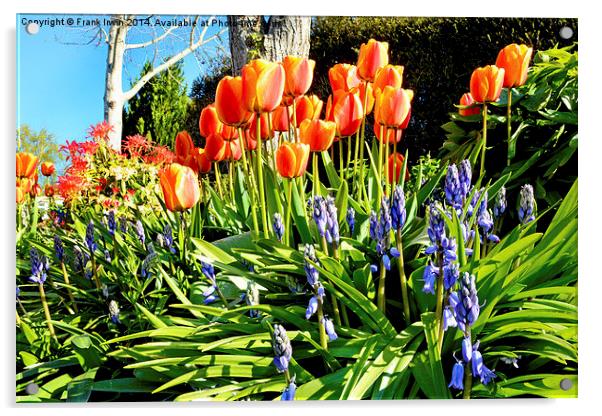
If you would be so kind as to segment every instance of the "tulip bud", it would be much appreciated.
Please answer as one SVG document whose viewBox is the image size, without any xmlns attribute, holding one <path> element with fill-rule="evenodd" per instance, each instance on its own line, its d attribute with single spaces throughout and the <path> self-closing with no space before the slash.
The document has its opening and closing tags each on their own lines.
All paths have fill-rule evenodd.
<svg viewBox="0 0 602 416">
<path fill-rule="evenodd" d="M 30 153 L 21 152 L 16 154 L 16 176 L 20 178 L 29 178 L 33 177 L 36 172 L 38 158 L 34 155 Z"/>
<path fill-rule="evenodd" d="M 218 84 L 215 95 L 215 108 L 220 121 L 224 124 L 237 127 L 246 124 L 252 114 L 243 106 L 243 82 L 241 77 L 237 77 L 225 76 Z"/>
<path fill-rule="evenodd" d="M 473 115 L 480 114 L 481 111 L 479 107 L 474 105 L 475 101 L 470 93 L 466 93 L 462 95 L 460 101 L 460 105 L 469 107 L 467 108 L 460 108 L 458 111 L 461 116 L 469 116 Z"/>
<path fill-rule="evenodd" d="M 341 64 L 337 64 L 330 68 L 328 73 L 330 85 L 333 93 L 339 90 L 348 91 L 360 85 L 361 81 L 357 74 L 357 67 L 354 65 L 342 63 Z"/>
<path fill-rule="evenodd" d="M 285 73 L 282 64 L 271 62 L 261 59 L 257 59 L 251 61 L 242 68 L 242 101 L 243 105 L 247 111 L 256 113 L 271 112 L 275 110 L 281 103 L 284 90 L 285 80 Z"/>
<path fill-rule="evenodd" d="M 319 99 L 315 94 L 310 96 L 299 96 L 295 101 L 296 112 L 295 110 L 296 118 L 296 127 L 299 127 L 302 122 L 307 119 L 318 119 L 321 113 L 323 105 L 323 101 Z"/>
<path fill-rule="evenodd" d="M 387 86 L 391 86 L 397 89 L 402 87 L 404 67 L 397 65 L 392 65 L 388 64 L 377 71 L 374 82 L 374 90 L 375 96 Z"/>
<path fill-rule="evenodd" d="M 399 128 L 406 128 L 409 123 L 411 112 L 411 102 L 413 94 L 409 90 L 401 89 L 396 89 L 390 86 L 386 86 L 382 92 L 378 94 L 376 101 L 375 116 L 375 121 L 388 127 Z"/>
<path fill-rule="evenodd" d="M 43 175 L 48 177 L 49 176 L 53 175 L 56 169 L 55 170 L 55 165 L 51 162 L 46 161 L 48 162 L 43 162 L 41 165 L 41 170 Z"/>
<path fill-rule="evenodd" d="M 205 138 L 212 134 L 221 133 L 223 125 L 219 119 L 215 106 L 215 104 L 210 104 L 202 110 L 200 115 L 199 122 L 199 129 L 201 136 L 205 137 Z"/>
</svg>

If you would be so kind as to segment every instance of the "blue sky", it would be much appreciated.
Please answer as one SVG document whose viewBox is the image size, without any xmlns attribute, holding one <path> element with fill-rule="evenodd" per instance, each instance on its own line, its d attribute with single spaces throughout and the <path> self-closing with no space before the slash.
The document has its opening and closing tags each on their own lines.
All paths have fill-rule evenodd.
<svg viewBox="0 0 602 416">
<path fill-rule="evenodd" d="M 91 30 L 82 26 L 42 25 L 36 35 L 28 34 L 23 23 L 30 19 L 42 20 L 52 18 L 64 19 L 73 18 L 108 18 L 108 16 L 56 15 L 40 15 L 22 14 L 17 16 L 17 125 L 27 124 L 36 131 L 44 128 L 55 135 L 57 144 L 62 144 L 67 140 L 83 140 L 89 126 L 103 120 L 103 102 L 107 47 L 106 43 L 95 41 L 90 44 L 83 44 L 92 38 Z M 131 80 L 138 75 L 143 62 L 148 58 L 155 58 L 157 63 L 177 50 L 184 48 L 188 41 L 190 28 L 179 28 L 171 32 L 179 37 L 171 36 L 162 43 L 155 56 L 155 49 L 139 49 L 126 52 L 126 67 L 124 73 L 124 89 L 129 88 Z M 227 50 L 227 31 L 221 34 L 222 41 L 205 48 L 204 55 L 188 55 L 184 60 L 184 71 L 189 91 L 193 80 L 205 70 L 207 59 L 223 50 Z M 130 28 L 126 42 L 135 43 L 148 41 L 154 33 L 161 34 L 166 29 L 159 27 Z M 207 32 L 208 37 L 220 32 L 223 28 L 210 27 Z M 174 16 L 156 16 L 152 19 L 160 19 L 165 23 L 173 20 Z"/>
</svg>

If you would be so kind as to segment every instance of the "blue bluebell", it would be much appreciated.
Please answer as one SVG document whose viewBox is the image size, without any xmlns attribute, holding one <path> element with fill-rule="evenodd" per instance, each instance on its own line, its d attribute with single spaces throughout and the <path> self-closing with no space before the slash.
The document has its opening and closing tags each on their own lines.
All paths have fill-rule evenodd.
<svg viewBox="0 0 602 416">
<path fill-rule="evenodd" d="M 340 240 L 340 236 L 338 220 L 338 215 L 335 200 L 332 196 L 328 196 L 326 200 L 326 206 L 327 226 L 325 235 L 328 243 L 335 243 L 338 245 Z"/>
<path fill-rule="evenodd" d="M 458 297 L 459 301 L 456 307 L 456 318 L 458 322 L 458 326 L 462 331 L 466 332 L 467 327 L 470 327 L 478 318 L 480 312 L 480 308 L 475 281 L 475 276 L 468 273 L 464 272 L 459 280 L 460 284 L 460 289 L 458 292 Z"/>
<path fill-rule="evenodd" d="M 450 164 L 448 168 L 445 181 L 444 191 L 447 204 L 457 210 L 461 211 L 463 203 L 463 196 L 459 176 L 458 170 L 455 164 Z"/>
<path fill-rule="evenodd" d="M 312 287 L 318 282 L 319 278 L 319 273 L 316 268 L 310 261 L 316 264 L 319 264 L 315 252 L 314 246 L 310 244 L 305 245 L 304 258 L 305 256 L 304 268 L 308 284 Z"/>
<path fill-rule="evenodd" d="M 128 222 L 126 218 L 127 217 L 121 216 L 119 219 L 119 221 L 120 231 L 125 234 L 128 230 Z"/>
<path fill-rule="evenodd" d="M 464 371 L 464 365 L 460 362 L 456 362 L 452 369 L 452 373 L 451 380 L 448 387 L 453 388 L 459 390 L 463 390 L 464 386 L 463 387 Z"/>
<path fill-rule="evenodd" d="M 472 358 L 472 353 L 473 351 L 471 339 L 468 337 L 464 337 L 462 341 L 462 355 L 465 362 L 469 362 Z"/>
<path fill-rule="evenodd" d="M 471 189 L 472 174 L 472 170 L 470 162 L 467 158 L 460 163 L 459 169 L 459 173 L 460 189 L 463 199 L 466 199 Z"/>
<path fill-rule="evenodd" d="M 330 341 L 333 341 L 337 339 L 338 335 L 336 334 L 334 324 L 330 318 L 324 316 L 323 321 L 322 320 L 327 335 L 328 335 Z"/>
<path fill-rule="evenodd" d="M 292 347 L 290 341 L 286 331 L 281 325 L 275 323 L 272 339 L 273 343 L 274 359 L 274 363 L 278 371 L 281 372 L 288 370 L 289 363 L 292 357 Z"/>
<path fill-rule="evenodd" d="M 448 328 L 453 327 L 457 327 L 457 322 L 455 318 L 455 314 L 454 310 L 450 306 L 446 306 L 443 311 L 443 331 L 447 331 Z"/>
<path fill-rule="evenodd" d="M 216 279 L 214 267 L 211 263 L 205 262 L 201 262 L 201 270 L 203 274 L 211 283 L 215 285 L 216 281 Z"/>
<path fill-rule="evenodd" d="M 119 318 L 120 314 L 120 310 L 116 301 L 112 299 L 109 303 L 109 315 L 113 323 L 120 323 L 120 319 Z"/>
<path fill-rule="evenodd" d="M 522 224 L 527 224 L 535 219 L 535 203 L 533 187 L 529 184 L 525 184 L 521 189 L 520 194 L 519 219 Z"/>
<path fill-rule="evenodd" d="M 346 214 L 346 219 L 350 232 L 350 236 L 352 236 L 354 231 L 355 223 L 355 210 L 351 207 L 349 207 Z"/>
<path fill-rule="evenodd" d="M 312 296 L 309 301 L 306 311 L 305 317 L 308 319 L 316 313 L 318 309 L 318 300 L 316 296 Z"/>
<path fill-rule="evenodd" d="M 217 300 L 216 289 L 215 285 L 210 285 L 202 294 L 204 298 L 203 303 L 206 305 L 211 303 Z"/>
<path fill-rule="evenodd" d="M 276 212 L 273 216 L 272 227 L 273 227 L 273 231 L 277 239 L 277 240 L 281 242 L 285 232 L 282 217 L 280 213 Z"/>
<path fill-rule="evenodd" d="M 501 217 L 504 213 L 506 209 L 507 205 L 506 194 L 506 188 L 502 186 L 498 192 L 496 196 L 493 208 L 493 214 L 496 219 Z"/>
<path fill-rule="evenodd" d="M 109 262 L 109 263 L 111 262 L 111 258 L 109 250 L 105 249 L 104 251 L 104 255 L 105 261 Z"/>
<path fill-rule="evenodd" d="M 95 242 L 94 233 L 94 224 L 92 220 L 91 219 L 87 226 L 86 231 L 85 241 L 88 248 L 91 252 L 94 252 L 97 248 L 97 246 Z"/>
<path fill-rule="evenodd" d="M 472 359 L 472 372 L 474 377 L 479 377 L 481 382 L 485 385 L 489 384 L 496 376 L 496 374 L 484 365 L 482 355 L 478 350 L 478 343 L 475 344 L 473 348 Z"/>
<path fill-rule="evenodd" d="M 167 249 L 173 254 L 177 253 L 176 252 L 174 245 L 173 233 L 170 224 L 165 224 L 162 234 L 163 240 L 166 249 Z"/>
<path fill-rule="evenodd" d="M 433 265 L 433 263 L 430 259 L 423 273 L 423 277 L 424 285 L 422 290 L 426 293 L 435 294 L 434 288 L 435 286 L 435 281 L 439 273 L 439 268 Z"/>
<path fill-rule="evenodd" d="M 31 248 L 30 253 L 31 275 L 29 279 L 32 282 L 40 284 L 44 283 L 47 277 L 47 273 L 46 273 L 49 269 L 48 259 L 44 256 L 40 254 L 36 248 Z"/>
<path fill-rule="evenodd" d="M 117 226 L 115 215 L 115 212 L 116 211 L 112 210 L 108 212 L 107 225 L 108 230 L 111 236 L 114 236 Z"/>
<path fill-rule="evenodd" d="M 401 230 L 406 222 L 406 206 L 405 196 L 401 185 L 397 185 L 393 193 L 391 208 L 392 229 L 397 230 Z"/>
<path fill-rule="evenodd" d="M 61 239 L 58 235 L 54 235 L 54 249 L 56 257 L 59 262 L 63 262 L 64 258 L 64 247 Z"/>
<path fill-rule="evenodd" d="M 249 306 L 259 305 L 260 301 L 260 296 L 258 287 L 256 283 L 252 281 L 248 281 L 247 286 L 246 292 L 244 295 L 245 303 Z M 252 309 L 248 311 L 251 318 L 259 317 L 259 311 L 255 309 Z"/>
<path fill-rule="evenodd" d="M 377 212 L 371 211 L 369 219 L 369 228 L 370 238 L 373 240 L 377 240 L 378 222 L 378 217 L 376 213 Z"/>
<path fill-rule="evenodd" d="M 449 263 L 443 267 L 443 275 L 444 289 L 447 290 L 451 289 L 455 284 L 459 276 L 459 267 L 457 263 Z"/>
<path fill-rule="evenodd" d="M 320 237 L 326 236 L 326 231 L 328 223 L 328 215 L 327 211 L 326 202 L 324 198 L 320 195 L 316 195 L 313 199 L 312 209 L 313 213 L 313 218 L 318 230 Z"/>
<path fill-rule="evenodd" d="M 294 381 L 295 380 L 291 380 L 288 386 L 283 392 L 281 398 L 282 401 L 293 401 L 295 396 L 297 386 L 296 385 Z"/>
<path fill-rule="evenodd" d="M 144 227 L 141 221 L 137 219 L 134 229 L 136 234 L 142 245 L 145 245 L 145 234 Z"/>
</svg>

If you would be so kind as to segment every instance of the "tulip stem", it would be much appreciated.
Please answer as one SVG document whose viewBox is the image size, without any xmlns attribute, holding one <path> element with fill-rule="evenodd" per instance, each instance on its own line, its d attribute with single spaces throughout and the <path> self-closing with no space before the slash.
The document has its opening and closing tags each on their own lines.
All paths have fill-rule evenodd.
<svg viewBox="0 0 602 416">
<path fill-rule="evenodd" d="M 285 230 L 286 240 L 289 246 L 291 245 L 293 241 L 292 236 L 290 222 L 291 224 L 292 200 L 292 179 L 286 180 L 285 178 L 284 182 L 287 186 L 287 209 L 285 219 Z"/>
<path fill-rule="evenodd" d="M 343 168 L 343 148 L 342 137 L 339 137 L 339 165 L 340 177 L 342 183 L 344 181 Z"/>
<path fill-rule="evenodd" d="M 511 112 L 512 92 L 512 88 L 509 87 L 507 90 L 507 137 L 508 146 L 507 161 L 507 166 L 510 166 L 512 158 L 515 152 L 515 143 L 512 142 L 511 125 Z"/>
<path fill-rule="evenodd" d="M 318 152 L 314 152 L 313 155 L 312 163 L 313 183 L 313 190 L 312 194 L 315 198 L 315 196 L 320 194 L 319 183 L 318 162 Z"/>
<path fill-rule="evenodd" d="M 246 146 L 243 140 L 243 132 L 242 128 L 239 128 L 239 142 L 241 149 L 241 154 L 246 173 L 245 178 L 247 183 L 248 191 L 251 202 L 250 208 L 252 219 L 253 224 L 253 228 L 256 234 L 259 234 L 259 229 L 257 216 L 256 211 L 255 194 L 254 189 L 256 189 L 254 185 L 254 178 L 252 174 L 253 170 L 249 166 L 246 155 Z"/>
<path fill-rule="evenodd" d="M 338 305 L 338 303 L 335 296 L 332 296 L 332 304 L 333 308 L 334 320 L 336 325 L 340 325 L 341 323 L 340 313 Z M 325 236 L 322 236 L 321 243 L 322 241 L 322 249 L 325 255 L 328 256 L 329 254 L 327 241 Z"/>
<path fill-rule="evenodd" d="M 345 326 L 350 327 L 349 322 L 347 310 L 346 309 L 346 305 L 342 304 L 340 310 Z M 333 254 L 335 260 L 340 261 L 340 256 L 337 243 L 334 241 L 332 242 Z M 337 312 L 335 314 L 335 318 L 338 318 L 338 322 L 334 321 L 337 325 L 341 325 L 341 321 L 338 317 L 338 312 L 339 308 L 338 306 L 338 302 L 335 296 L 333 295 L 333 307 Z"/>
<path fill-rule="evenodd" d="M 297 124 L 296 109 L 296 103 L 294 99 L 293 98 L 292 105 L 292 114 L 293 122 L 292 126 L 294 141 L 298 143 L 299 142 L 296 129 Z"/>
<path fill-rule="evenodd" d="M 44 312 L 47 322 L 47 327 L 48 325 L 49 332 L 53 339 L 58 342 L 58 340 L 55 333 L 54 327 L 51 321 L 52 320 L 45 293 L 43 285 L 43 283 L 39 283 L 39 289 L 40 297 L 43 307 Z"/>
<path fill-rule="evenodd" d="M 352 148 L 352 142 L 351 137 L 353 136 L 349 136 L 347 139 L 347 158 L 346 163 L 347 175 L 347 181 L 349 178 L 349 172 L 351 160 Z"/>
<path fill-rule="evenodd" d="M 79 312 L 72 292 L 70 288 L 71 287 L 67 287 L 67 290 L 70 301 L 74 311 L 75 313 Z M 70 285 L 70 281 L 68 275 L 64 262 L 65 261 L 61 261 L 61 267 L 64 279 L 64 281 L 66 285 Z"/>
<path fill-rule="evenodd" d="M 394 154 L 393 161 L 392 170 L 393 176 L 391 180 L 392 185 L 391 186 L 391 192 L 393 193 L 396 186 L 398 177 L 396 169 L 397 156 L 397 152 L 398 144 L 396 140 L 397 134 L 397 129 L 395 129 L 394 131 L 394 135 L 393 156 Z M 402 173 L 400 169 L 400 177 Z M 402 170 L 403 166 L 403 164 L 401 168 Z"/>
<path fill-rule="evenodd" d="M 355 147 L 354 152 L 354 160 L 352 183 L 352 192 L 355 192 L 357 188 L 358 184 L 357 177 L 357 169 L 359 154 L 360 131 L 359 129 L 358 129 L 356 133 Z"/>
<path fill-rule="evenodd" d="M 399 273 L 402 295 L 404 318 L 407 325 L 409 325 L 411 317 L 410 315 L 409 300 L 407 286 L 407 279 L 405 275 L 403 253 L 402 238 L 401 233 L 401 229 L 396 230 L 397 244 L 397 249 L 399 253 L 398 263 Z"/>
<path fill-rule="evenodd" d="M 485 158 L 487 142 L 487 103 L 483 103 L 483 124 L 482 143 L 481 156 L 480 173 L 479 177 L 482 179 L 485 171 Z"/>
<path fill-rule="evenodd" d="M 223 192 L 221 184 L 219 165 L 218 161 L 214 162 L 215 180 L 218 190 L 219 194 L 221 199 L 223 199 Z"/>
<path fill-rule="evenodd" d="M 361 202 L 362 195 L 365 195 L 367 201 L 367 195 L 365 189 L 365 182 L 363 181 L 364 175 L 364 152 L 365 132 L 365 128 L 367 112 L 366 109 L 367 108 L 368 94 L 367 95 L 368 82 L 365 80 L 366 86 L 365 85 L 366 94 L 364 94 L 363 113 L 361 128 L 361 133 L 360 138 L 359 149 L 360 155 L 359 153 L 360 173 L 359 179 L 357 182 L 359 187 L 358 198 Z"/>
<path fill-rule="evenodd" d="M 390 147 L 388 141 L 384 144 L 385 148 L 385 153 L 384 166 L 385 164 L 384 173 L 385 178 L 384 185 L 384 192 L 385 196 L 389 196 L 389 180 L 388 176 L 389 168 L 389 159 Z M 395 176 L 395 170 L 392 175 Z"/>
<path fill-rule="evenodd" d="M 381 123 L 380 128 L 380 134 L 381 140 L 379 140 L 378 164 L 378 178 L 377 178 L 379 182 L 377 186 L 378 196 L 377 203 L 377 207 L 380 202 L 382 198 L 383 192 L 383 183 L 382 179 L 383 175 L 382 173 L 383 169 L 383 140 L 382 140 L 384 132 L 384 127 Z"/>
<path fill-rule="evenodd" d="M 231 142 L 228 142 L 228 147 L 229 145 L 231 157 L 230 158 L 228 167 L 229 171 L 229 179 L 230 195 L 232 203 L 236 202 L 235 201 L 234 184 L 234 178 L 233 174 L 234 168 L 234 157 L 232 153 Z"/>
<path fill-rule="evenodd" d="M 263 173 L 262 151 L 261 128 L 260 119 L 260 115 L 258 112 L 256 115 L 257 120 L 256 127 L 257 149 L 257 157 L 256 161 L 257 169 L 258 183 L 260 203 L 259 203 L 261 211 L 262 216 L 263 230 L 264 238 L 269 239 L 269 232 L 267 220 L 267 216 L 265 198 L 264 182 Z"/>
</svg>

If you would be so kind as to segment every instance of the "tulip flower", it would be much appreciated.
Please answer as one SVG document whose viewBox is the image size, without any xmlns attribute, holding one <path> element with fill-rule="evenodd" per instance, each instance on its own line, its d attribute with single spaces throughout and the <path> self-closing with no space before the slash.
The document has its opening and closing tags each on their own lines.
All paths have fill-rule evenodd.
<svg viewBox="0 0 602 416">
<path fill-rule="evenodd" d="M 472 106 L 468 108 L 460 108 L 458 111 L 461 116 L 469 116 L 479 114 L 481 110 L 478 106 L 474 105 L 475 101 L 470 93 L 466 93 L 462 95 L 460 101 L 460 105 L 465 107 Z"/>
<path fill-rule="evenodd" d="M 284 132 L 289 132 L 289 120 L 292 121 L 292 110 L 290 106 L 281 105 L 274 110 L 271 114 L 272 126 L 273 131 Z"/>
<path fill-rule="evenodd" d="M 21 188 L 22 189 L 24 193 L 31 193 L 34 186 L 36 182 L 33 178 L 22 178 L 17 181 L 17 186 Z"/>
<path fill-rule="evenodd" d="M 31 191 L 32 196 L 40 196 L 42 192 L 42 189 L 38 183 L 35 183 Z"/>
<path fill-rule="evenodd" d="M 300 137 L 301 143 L 308 144 L 310 147 L 311 152 L 319 152 L 327 150 L 332 145 L 336 131 L 336 123 L 328 121 L 307 119 L 302 122 L 300 126 Z"/>
<path fill-rule="evenodd" d="M 205 137 L 205 138 L 212 134 L 221 133 L 223 125 L 219 118 L 214 104 L 210 104 L 204 108 L 201 112 L 199 119 L 199 129 L 201 136 Z"/>
<path fill-rule="evenodd" d="M 378 95 L 376 99 L 375 120 L 378 123 L 387 127 L 398 128 L 406 128 L 409 122 L 411 111 L 411 101 L 413 94 L 409 90 L 401 89 L 396 89 L 391 86 L 386 86 Z"/>
<path fill-rule="evenodd" d="M 404 156 L 400 153 L 395 152 L 389 156 L 387 164 L 388 174 L 387 178 L 389 183 L 399 183 L 400 179 L 400 176 L 404 161 Z M 405 177 L 406 182 L 410 177 L 409 172 L 406 168 Z"/>
<path fill-rule="evenodd" d="M 340 90 L 348 91 L 360 85 L 361 81 L 357 73 L 357 68 L 355 65 L 340 63 L 330 68 L 328 73 L 330 85 L 333 92 Z"/>
<path fill-rule="evenodd" d="M 212 161 L 217 162 L 221 161 L 225 159 L 226 143 L 221 135 L 222 134 L 210 134 L 206 139 L 205 145 L 204 152 L 208 158 Z"/>
<path fill-rule="evenodd" d="M 56 169 L 54 164 L 51 162 L 46 161 L 48 162 L 43 162 L 41 165 L 41 171 L 43 175 L 48 177 L 54 174 Z"/>
<path fill-rule="evenodd" d="M 376 95 L 381 91 L 387 86 L 391 86 L 397 89 L 402 87 L 403 76 L 404 68 L 403 66 L 395 65 L 388 64 L 377 71 L 374 81 L 374 91 Z"/>
<path fill-rule="evenodd" d="M 504 69 L 504 76 L 503 87 L 508 88 L 521 86 L 525 83 L 533 49 L 523 44 L 510 44 L 502 49 L 499 53 L 496 62 L 496 67 Z"/>
<path fill-rule="evenodd" d="M 505 69 L 492 65 L 487 66 L 475 69 L 470 80 L 470 92 L 474 100 L 479 103 L 492 102 L 497 101 L 500 95 L 505 75 Z"/>
<path fill-rule="evenodd" d="M 309 144 L 284 142 L 276 151 L 276 163 L 277 169 L 280 175 L 285 178 L 293 178 L 298 177 L 304 174 L 306 169 L 309 156 L 310 148 Z"/>
<path fill-rule="evenodd" d="M 17 204 L 21 204 L 25 199 L 25 196 L 26 194 L 20 186 L 16 186 L 16 202 Z"/>
<path fill-rule="evenodd" d="M 357 66 L 358 70 L 357 71 L 360 78 L 366 81 L 373 82 L 375 78 L 377 71 L 388 64 L 388 42 L 379 42 L 371 38 L 367 43 L 361 45 L 358 58 Z"/>
<path fill-rule="evenodd" d="M 175 161 L 182 165 L 188 166 L 196 172 L 198 168 L 195 157 L 196 153 L 196 149 L 193 142 L 191 137 L 188 132 L 182 131 L 177 134 L 175 142 L 175 152 L 176 156 Z"/>
<path fill-rule="evenodd" d="M 256 140 L 252 137 L 251 136 L 251 131 L 246 129 L 245 134 L 245 139 L 246 139 L 244 144 L 245 148 L 245 150 L 251 151 L 256 150 L 257 146 L 257 140 Z"/>
<path fill-rule="evenodd" d="M 270 115 L 269 113 L 261 113 L 260 118 L 260 135 L 262 140 L 266 141 L 269 137 L 268 119 Z M 250 120 L 248 128 L 249 135 L 252 140 L 257 141 L 256 135 L 257 127 L 257 115 L 254 113 Z"/>
<path fill-rule="evenodd" d="M 313 80 L 313 76 L 315 65 L 315 61 L 310 59 L 290 56 L 285 56 L 282 63 L 285 73 L 285 84 L 284 95 L 290 97 L 297 97 L 306 94 L 310 87 Z"/>
<path fill-rule="evenodd" d="M 334 95 L 332 107 L 332 116 L 337 126 L 337 135 L 341 137 L 351 136 L 357 132 L 361 125 L 364 114 L 363 107 L 359 94 L 355 93 L 338 90 Z"/>
<path fill-rule="evenodd" d="M 389 128 L 383 129 L 383 132 L 381 136 L 381 129 L 379 124 L 375 122 L 374 127 L 374 133 L 379 141 L 383 141 L 383 136 L 386 138 L 384 143 L 393 144 L 397 143 L 401 141 L 402 133 L 402 129 Z"/>
<path fill-rule="evenodd" d="M 38 158 L 34 155 L 30 153 L 21 152 L 16 154 L 16 176 L 20 178 L 31 178 L 36 173 Z"/>
<path fill-rule="evenodd" d="M 205 151 L 205 149 L 199 148 L 197 151 L 196 160 L 198 165 L 198 169 L 199 173 L 205 174 L 211 171 L 211 160 L 207 155 Z"/>
<path fill-rule="evenodd" d="M 284 91 L 285 81 L 285 72 L 282 64 L 271 62 L 261 59 L 257 59 L 251 61 L 242 68 L 242 101 L 243 105 L 247 111 L 257 113 L 272 112 L 280 105 Z"/>
<path fill-rule="evenodd" d="M 359 86 L 351 90 L 351 92 L 358 93 L 361 101 L 364 106 L 365 110 L 365 115 L 369 115 L 372 111 L 375 103 L 375 95 L 373 89 L 372 84 L 368 83 L 361 83 Z"/>
<path fill-rule="evenodd" d="M 237 77 L 225 76 L 218 84 L 215 95 L 215 108 L 220 121 L 227 125 L 238 127 L 247 123 L 251 115 L 243 105 L 243 82 L 241 77 Z"/>
<path fill-rule="evenodd" d="M 50 197 L 54 196 L 55 192 L 55 187 L 51 184 L 46 184 L 44 188 L 44 193 L 46 197 Z"/>
<path fill-rule="evenodd" d="M 188 167 L 181 165 L 177 163 L 173 163 L 162 170 L 159 174 L 160 183 L 163 193 L 165 204 L 168 209 L 173 212 L 183 211 L 193 207 L 199 199 L 200 195 L 198 180 L 196 175 L 193 170 Z"/>
<path fill-rule="evenodd" d="M 310 96 L 302 96 L 298 97 L 295 101 L 296 127 L 299 127 L 304 120 L 309 119 L 315 120 L 319 118 L 322 110 L 323 105 L 323 101 L 319 99 L 315 94 Z"/>
</svg>

